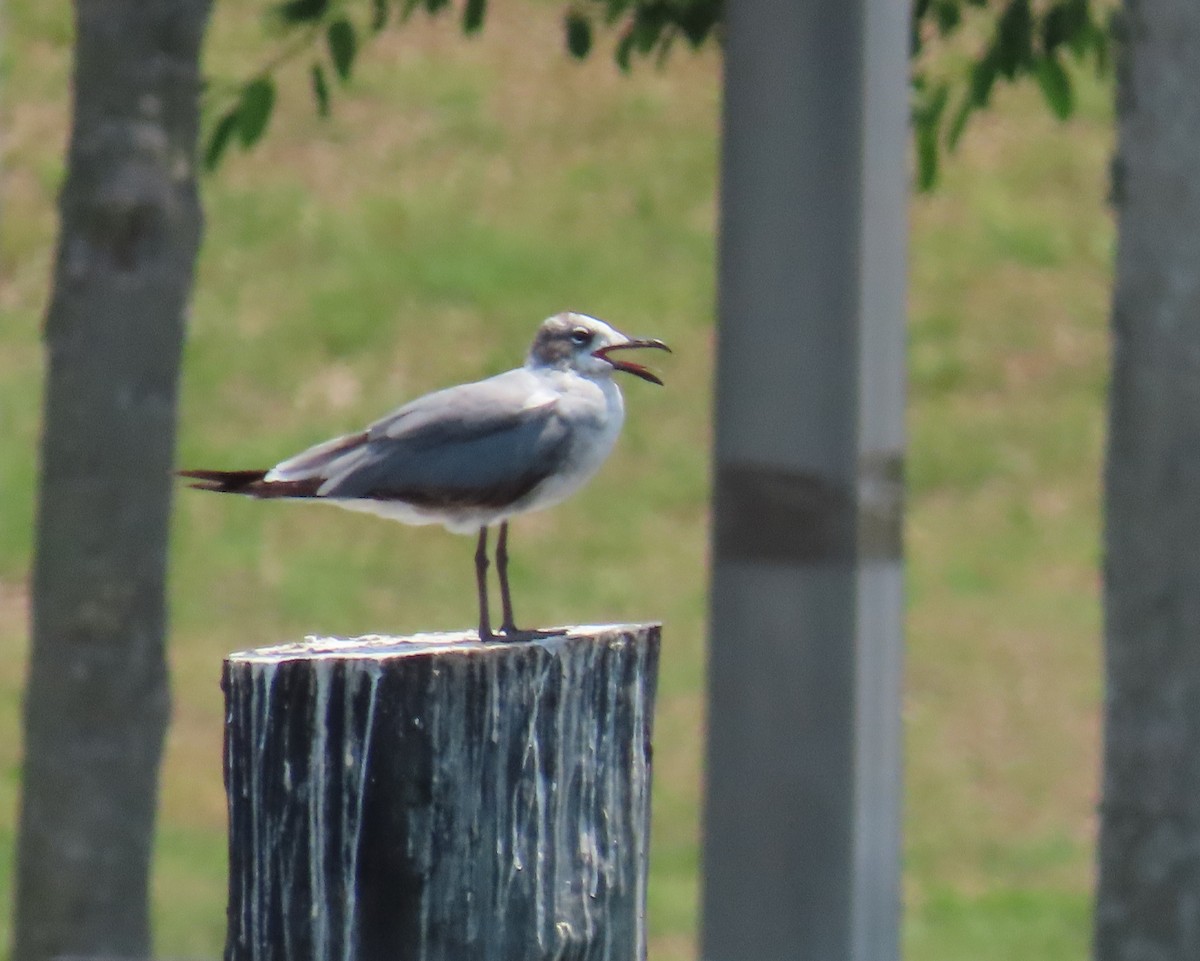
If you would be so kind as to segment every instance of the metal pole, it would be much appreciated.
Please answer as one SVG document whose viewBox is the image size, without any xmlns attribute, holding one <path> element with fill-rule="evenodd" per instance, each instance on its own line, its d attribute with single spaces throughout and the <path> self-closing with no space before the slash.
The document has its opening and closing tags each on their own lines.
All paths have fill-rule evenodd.
<svg viewBox="0 0 1200 961">
<path fill-rule="evenodd" d="M 783 0 L 742 0 L 728 6 L 721 217 L 714 556 L 704 868 L 702 954 L 706 961 L 886 960 L 899 957 L 899 911 L 902 594 L 901 563 L 906 204 L 907 4 L 896 0 L 854 0 L 833 4 L 799 4 Z"/>
</svg>

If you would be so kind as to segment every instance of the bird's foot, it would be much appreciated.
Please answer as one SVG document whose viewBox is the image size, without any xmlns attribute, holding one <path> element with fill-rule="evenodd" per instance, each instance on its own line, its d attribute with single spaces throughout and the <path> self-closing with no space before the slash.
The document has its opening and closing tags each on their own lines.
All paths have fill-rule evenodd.
<svg viewBox="0 0 1200 961">
<path fill-rule="evenodd" d="M 568 632 L 566 628 L 547 630 L 525 629 L 519 628 L 512 624 L 502 624 L 498 634 L 490 634 L 485 637 L 481 635 L 481 640 L 485 643 L 523 642 L 562 636 Z"/>
</svg>

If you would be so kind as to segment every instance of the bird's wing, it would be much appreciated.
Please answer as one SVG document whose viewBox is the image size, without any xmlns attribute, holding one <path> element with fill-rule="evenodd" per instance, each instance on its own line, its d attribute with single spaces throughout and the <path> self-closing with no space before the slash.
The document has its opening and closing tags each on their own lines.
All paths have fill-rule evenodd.
<svg viewBox="0 0 1200 961">
<path fill-rule="evenodd" d="M 371 425 L 364 433 L 331 440 L 277 466 L 267 479 L 285 481 L 321 477 L 317 496 L 336 498 L 365 498 L 401 501 L 427 507 L 502 506 L 522 496 L 551 474 L 565 451 L 569 430 L 558 410 L 558 393 L 543 387 L 531 373 L 520 369 L 483 381 L 447 389 L 423 396 Z"/>
</svg>

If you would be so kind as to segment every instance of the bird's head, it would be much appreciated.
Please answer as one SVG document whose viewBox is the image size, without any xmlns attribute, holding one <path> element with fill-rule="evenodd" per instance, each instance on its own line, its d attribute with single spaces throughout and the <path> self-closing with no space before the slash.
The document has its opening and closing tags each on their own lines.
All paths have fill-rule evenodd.
<svg viewBox="0 0 1200 961">
<path fill-rule="evenodd" d="M 599 319 L 579 313 L 565 312 L 551 317 L 542 323 L 532 345 L 528 361 L 530 366 L 572 369 L 586 376 L 607 376 L 614 370 L 621 370 L 653 383 L 662 384 L 658 376 L 640 364 L 613 356 L 617 352 L 637 348 L 652 348 L 670 351 L 666 344 L 657 339 L 631 338 Z"/>
</svg>

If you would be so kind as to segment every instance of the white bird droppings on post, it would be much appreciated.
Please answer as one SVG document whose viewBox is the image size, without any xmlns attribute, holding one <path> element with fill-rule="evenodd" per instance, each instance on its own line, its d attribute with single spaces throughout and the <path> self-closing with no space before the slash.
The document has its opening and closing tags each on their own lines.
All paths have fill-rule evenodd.
<svg viewBox="0 0 1200 961">
<path fill-rule="evenodd" d="M 228 715 L 226 768 L 230 795 L 230 927 L 226 961 L 552 961 L 635 961 L 644 957 L 651 733 L 659 632 L 658 626 L 574 628 L 567 636 L 529 643 L 485 646 L 464 637 L 322 639 L 231 655 L 226 664 Z"/>
</svg>

